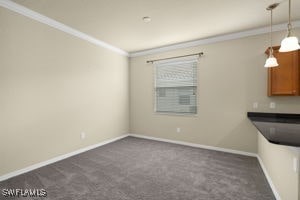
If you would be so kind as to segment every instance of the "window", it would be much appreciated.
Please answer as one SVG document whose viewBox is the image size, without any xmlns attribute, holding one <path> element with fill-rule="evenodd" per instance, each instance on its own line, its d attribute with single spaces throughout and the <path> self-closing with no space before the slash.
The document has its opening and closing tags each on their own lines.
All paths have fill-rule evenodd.
<svg viewBox="0 0 300 200">
<path fill-rule="evenodd" d="M 154 63 L 155 67 L 155 111 L 159 113 L 182 114 L 197 114 L 197 57 L 193 56 L 188 57 L 177 59 L 171 59 L 160 61 Z"/>
</svg>

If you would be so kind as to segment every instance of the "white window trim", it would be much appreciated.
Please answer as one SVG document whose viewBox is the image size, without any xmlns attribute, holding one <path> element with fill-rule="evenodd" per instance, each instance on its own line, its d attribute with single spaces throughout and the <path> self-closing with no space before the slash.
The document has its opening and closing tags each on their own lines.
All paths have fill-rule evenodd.
<svg viewBox="0 0 300 200">
<path fill-rule="evenodd" d="M 195 113 L 179 113 L 173 112 L 175 113 L 167 112 L 158 112 L 156 109 L 157 105 L 156 96 L 156 68 L 155 63 L 166 63 L 171 61 L 180 60 L 184 62 L 185 58 L 174 58 L 176 59 L 171 59 L 160 61 L 155 61 L 153 68 L 153 73 L 152 71 L 153 77 L 153 85 L 152 89 L 153 103 L 153 112 L 155 115 L 179 117 L 185 116 L 183 117 L 193 117 L 191 118 L 198 117 L 199 115 L 199 99 L 198 101 L 199 95 L 199 61 L 198 59 L 196 70 L 196 78 L 197 76 L 196 83 L 196 100 L 197 112 Z M 199 59 L 199 56 L 186 56 L 190 58 L 193 57 Z"/>
</svg>

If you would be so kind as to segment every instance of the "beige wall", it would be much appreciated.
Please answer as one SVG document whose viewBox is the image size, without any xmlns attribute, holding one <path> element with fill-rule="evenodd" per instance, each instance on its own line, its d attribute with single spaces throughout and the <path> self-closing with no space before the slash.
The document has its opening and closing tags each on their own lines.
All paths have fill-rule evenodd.
<svg viewBox="0 0 300 200">
<path fill-rule="evenodd" d="M 128 68 L 128 58 L 94 45 L 35 21 L 0 7 L 0 147 L 0 175 L 79 149 L 128 132 L 129 127 Z M 80 140 L 80 134 L 83 130 L 87 135 L 85 140 Z"/>
<path fill-rule="evenodd" d="M 297 174 L 293 171 L 292 167 L 293 157 L 299 158 L 299 152 L 293 150 L 289 147 L 276 145 L 269 143 L 260 133 L 258 143 L 258 153 L 261 159 L 262 159 L 270 177 L 272 177 L 272 180 L 276 189 L 283 200 L 298 200 L 298 190 L 299 182 Z"/>
<path fill-rule="evenodd" d="M 263 35 L 173 51 L 149 56 L 144 56 L 131 59 L 130 74 L 130 129 L 129 131 L 128 70 L 128 58 L 116 54 L 4 9 L 0 8 L 0 128 L 0 175 L 31 165 L 128 132 L 197 143 L 251 152 L 259 154 L 283 200 L 295 200 L 299 194 L 299 176 L 292 171 L 292 158 L 298 154 L 285 147 L 270 144 L 261 137 L 246 117 L 246 111 L 287 112 L 300 113 L 299 97 L 274 97 L 270 98 L 266 96 L 266 70 L 262 67 L 265 60 L 264 50 L 268 45 L 267 35 Z M 146 60 L 193 53 L 202 51 L 206 54 L 199 62 L 199 96 L 199 112 L 197 116 L 178 116 L 158 115 L 153 112 L 153 66 L 146 64 Z M 278 45 L 284 33 L 275 33 L 275 41 Z M 277 108 L 272 110 L 267 107 L 271 101 L 276 102 Z M 79 134 L 84 131 L 87 135 L 86 140 L 81 140 Z M 259 103 L 259 108 L 255 110 L 251 107 L 254 101 Z M 181 128 L 181 133 L 176 133 L 177 126 Z M 299 36 L 299 28 L 295 33 Z"/>
<path fill-rule="evenodd" d="M 141 134 L 149 136 L 178 140 L 256 153 L 258 148 L 264 164 L 269 171 L 270 169 L 270 175 L 284 200 L 294 200 L 298 193 L 296 189 L 298 186 L 298 175 L 292 171 L 292 161 L 280 166 L 274 166 L 273 164 L 279 161 L 285 161 L 287 155 L 291 158 L 294 154 L 284 147 L 278 146 L 274 147 L 262 141 L 262 137 L 257 138 L 257 130 L 246 117 L 246 111 L 269 112 L 283 112 L 300 113 L 300 97 L 267 97 L 267 71 L 263 66 L 266 58 L 264 52 L 269 44 L 268 35 L 259 35 L 245 38 L 205 45 L 146 56 L 136 57 L 130 59 L 130 129 L 131 133 Z M 199 112 L 197 116 L 181 116 L 161 115 L 154 113 L 153 82 L 153 66 L 150 64 L 146 64 L 146 60 L 163 58 L 200 52 L 204 51 L 204 56 L 200 59 L 198 73 L 198 108 Z M 281 38 L 285 36 L 285 32 L 279 32 L 274 35 L 275 44 L 279 45 Z M 277 107 L 274 110 L 269 108 L 269 102 L 275 102 Z M 259 105 L 258 109 L 252 109 L 253 102 L 258 102 Z M 292 181 L 285 179 L 278 179 L 276 175 L 282 177 L 288 176 Z M 273 152 L 272 147 L 281 153 L 275 156 Z M 181 127 L 181 133 L 176 133 L 176 127 Z M 300 29 L 295 30 L 296 35 L 300 36 Z M 290 187 L 283 186 L 288 184 Z"/>
</svg>

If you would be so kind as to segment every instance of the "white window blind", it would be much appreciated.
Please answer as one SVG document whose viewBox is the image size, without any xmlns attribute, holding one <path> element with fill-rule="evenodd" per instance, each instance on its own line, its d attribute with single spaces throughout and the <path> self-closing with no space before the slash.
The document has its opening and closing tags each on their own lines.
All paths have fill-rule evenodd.
<svg viewBox="0 0 300 200">
<path fill-rule="evenodd" d="M 155 111 L 159 113 L 182 114 L 197 114 L 197 70 L 198 56 L 190 56 L 185 58 L 175 59 L 171 59 L 160 61 L 154 63 L 155 67 Z"/>
</svg>

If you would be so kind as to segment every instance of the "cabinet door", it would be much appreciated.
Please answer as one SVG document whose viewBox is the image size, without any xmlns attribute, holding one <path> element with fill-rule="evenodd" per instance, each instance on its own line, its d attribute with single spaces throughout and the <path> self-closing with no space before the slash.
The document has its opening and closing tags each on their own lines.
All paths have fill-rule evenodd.
<svg viewBox="0 0 300 200">
<path fill-rule="evenodd" d="M 292 96 L 299 95 L 299 67 L 298 56 L 299 52 L 297 51 L 282 53 L 280 53 L 276 48 L 274 51 L 274 55 L 277 59 L 279 66 L 273 68 L 269 68 L 268 73 L 268 94 L 269 96 L 278 95 L 288 95 Z"/>
</svg>

